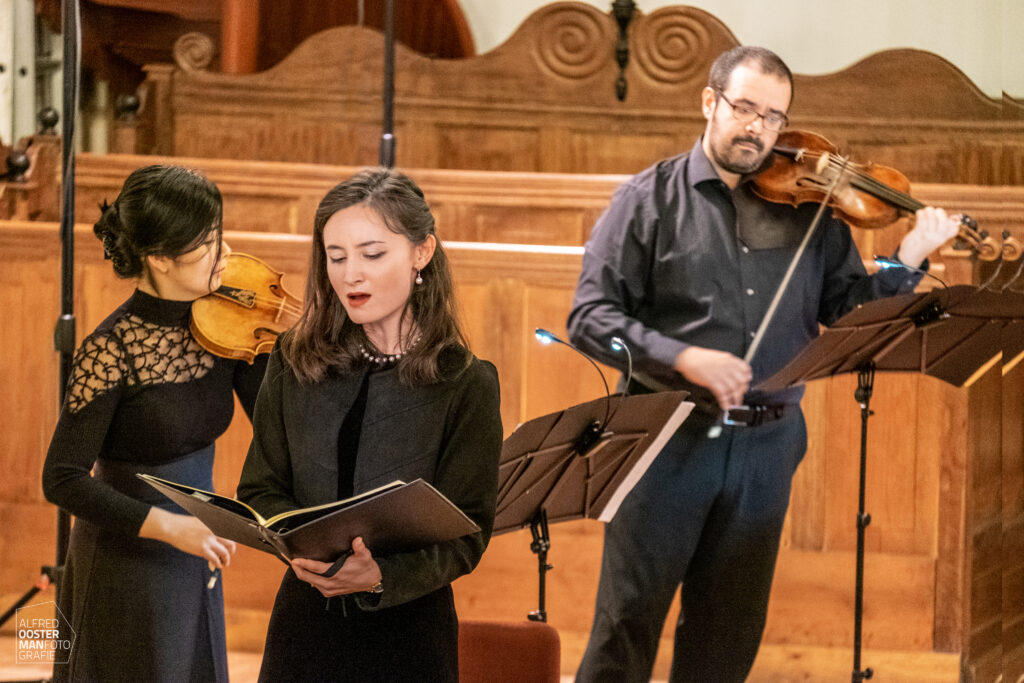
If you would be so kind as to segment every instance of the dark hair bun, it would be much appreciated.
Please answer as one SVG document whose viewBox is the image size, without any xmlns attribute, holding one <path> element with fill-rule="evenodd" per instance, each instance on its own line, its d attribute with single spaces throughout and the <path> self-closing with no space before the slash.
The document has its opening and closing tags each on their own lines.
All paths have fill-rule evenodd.
<svg viewBox="0 0 1024 683">
<path fill-rule="evenodd" d="M 112 262 L 115 273 L 122 278 L 131 278 L 140 276 L 142 272 L 142 259 L 132 246 L 131 241 L 125 234 L 125 228 L 121 221 L 116 200 L 113 205 L 105 202 L 100 206 L 101 212 L 101 217 L 94 226 L 94 234 L 103 242 L 104 257 Z"/>
<path fill-rule="evenodd" d="M 178 166 L 150 165 L 134 170 L 126 179 L 114 203 L 101 205 L 101 217 L 94 226 L 94 233 L 103 243 L 106 258 L 111 260 L 115 273 L 122 278 L 137 278 L 145 274 L 145 257 L 152 255 L 175 258 L 201 246 L 212 232 L 220 236 L 222 217 L 222 203 L 219 191 L 214 184 L 197 172 Z"/>
</svg>

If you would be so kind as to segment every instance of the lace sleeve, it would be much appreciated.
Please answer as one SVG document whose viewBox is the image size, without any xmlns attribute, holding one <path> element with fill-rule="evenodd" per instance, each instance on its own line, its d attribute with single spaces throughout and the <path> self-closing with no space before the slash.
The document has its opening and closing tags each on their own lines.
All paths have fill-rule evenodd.
<svg viewBox="0 0 1024 683">
<path fill-rule="evenodd" d="M 91 472 L 102 448 L 121 397 L 126 366 L 125 354 L 118 335 L 108 333 L 95 333 L 84 340 L 76 356 L 69 381 L 65 404 L 54 431 L 43 468 L 42 485 L 46 498 L 76 516 L 107 528 L 120 530 L 129 535 L 136 535 L 150 509 L 148 504 L 121 493 L 106 483 L 92 477 Z"/>
<path fill-rule="evenodd" d="M 124 352 L 117 338 L 112 334 L 96 334 L 86 338 L 76 354 L 69 380 L 66 398 L 66 409 L 74 415 L 101 395 L 120 385 L 124 376 Z"/>
</svg>

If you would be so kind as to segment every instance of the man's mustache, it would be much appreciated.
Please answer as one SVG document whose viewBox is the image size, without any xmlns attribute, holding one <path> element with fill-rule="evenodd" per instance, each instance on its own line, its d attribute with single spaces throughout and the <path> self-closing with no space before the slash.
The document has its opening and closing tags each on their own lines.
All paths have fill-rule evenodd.
<svg viewBox="0 0 1024 683">
<path fill-rule="evenodd" d="M 734 146 L 739 144 L 745 142 L 752 144 L 757 147 L 758 151 L 763 151 L 764 147 L 764 143 L 760 140 L 755 138 L 749 137 L 737 137 L 733 139 L 732 143 Z"/>
</svg>

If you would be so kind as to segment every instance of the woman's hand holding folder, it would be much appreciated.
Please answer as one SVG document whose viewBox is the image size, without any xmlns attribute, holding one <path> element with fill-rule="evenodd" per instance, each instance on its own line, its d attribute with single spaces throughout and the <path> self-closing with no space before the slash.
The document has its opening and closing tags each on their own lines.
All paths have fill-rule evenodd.
<svg viewBox="0 0 1024 683">
<path fill-rule="evenodd" d="M 341 558 L 342 562 L 339 569 L 336 563 L 321 562 L 305 558 L 295 558 L 291 560 L 291 566 L 297 577 L 313 586 L 326 597 L 331 597 L 360 592 L 374 591 L 382 582 L 382 572 L 360 536 L 353 539 L 351 553 Z"/>
</svg>

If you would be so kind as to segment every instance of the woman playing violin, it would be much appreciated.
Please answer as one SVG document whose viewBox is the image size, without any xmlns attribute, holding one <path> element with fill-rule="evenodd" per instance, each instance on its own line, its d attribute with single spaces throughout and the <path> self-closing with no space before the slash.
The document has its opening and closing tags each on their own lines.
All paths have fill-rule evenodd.
<svg viewBox="0 0 1024 683">
<path fill-rule="evenodd" d="M 94 229 L 117 276 L 136 281 L 135 293 L 84 339 L 76 354 L 65 400 L 43 470 L 45 497 L 77 517 L 71 536 L 69 557 L 59 589 L 59 608 L 76 635 L 69 663 L 55 665 L 54 680 L 227 681 L 222 585 L 215 578 L 236 550 L 233 542 L 218 537 L 135 476 L 143 472 L 211 491 L 214 441 L 231 422 L 235 392 L 251 415 L 267 358 L 252 364 L 216 357 L 198 344 L 188 329 L 192 302 L 217 288 L 229 249 L 221 236 L 221 196 L 215 185 L 194 171 L 174 166 L 149 166 L 130 173 L 117 199 L 104 209 Z"/>
<path fill-rule="evenodd" d="M 620 355 L 610 351 L 609 340 L 616 335 L 630 345 L 635 372 L 632 391 L 688 389 L 699 407 L 661 452 L 607 527 L 594 625 L 577 680 L 644 680 L 649 679 L 664 617 L 676 590 L 682 584 L 682 617 L 676 628 L 671 681 L 744 681 L 758 649 L 793 472 L 804 455 L 807 434 L 799 404 L 802 386 L 768 394 L 750 388 L 783 367 L 826 326 L 861 302 L 912 290 L 920 278 L 917 272 L 893 268 L 868 276 L 846 225 L 827 212 L 812 236 L 756 353 L 746 358 L 775 293 L 819 207 L 768 202 L 752 191 L 751 182 L 767 161 L 787 120 L 793 89 L 791 72 L 776 54 L 762 48 L 739 47 L 722 54 L 713 65 L 700 102 L 707 128 L 690 152 L 660 162 L 621 185 L 591 233 L 568 325 L 572 341 L 612 366 L 623 364 Z M 903 240 L 895 257 L 908 266 L 926 268 L 926 255 L 957 234 L 959 224 L 939 208 L 918 210 L 916 226 Z M 726 424 L 720 432 L 709 430 L 717 422 Z"/>
</svg>

